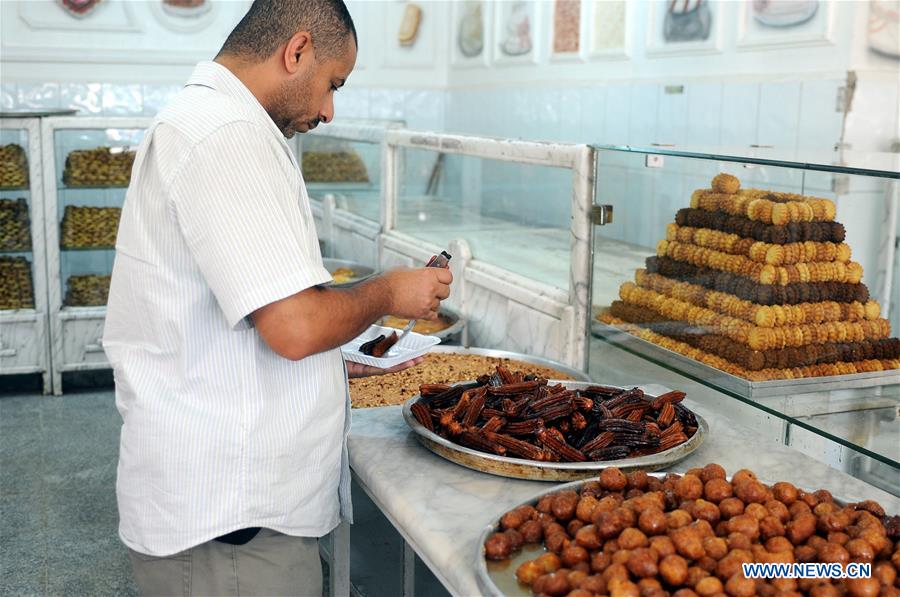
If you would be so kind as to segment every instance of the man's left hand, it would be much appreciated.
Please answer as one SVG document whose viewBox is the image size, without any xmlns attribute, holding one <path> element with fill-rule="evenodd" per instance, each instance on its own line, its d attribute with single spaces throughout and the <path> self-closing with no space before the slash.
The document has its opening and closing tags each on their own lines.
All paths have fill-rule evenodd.
<svg viewBox="0 0 900 597">
<path fill-rule="evenodd" d="M 398 372 L 410 368 L 419 364 L 424 361 L 424 357 L 419 357 L 387 369 L 378 368 L 349 361 L 346 361 L 347 370 L 349 378 L 356 378 L 380 375 Z"/>
</svg>

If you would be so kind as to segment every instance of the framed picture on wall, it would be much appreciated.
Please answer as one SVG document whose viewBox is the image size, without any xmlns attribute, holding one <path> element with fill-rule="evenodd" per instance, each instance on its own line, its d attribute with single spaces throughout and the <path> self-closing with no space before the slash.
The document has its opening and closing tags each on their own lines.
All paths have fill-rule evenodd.
<svg viewBox="0 0 900 597">
<path fill-rule="evenodd" d="M 548 28 L 550 35 L 550 55 L 553 60 L 578 60 L 584 56 L 585 32 L 585 20 L 583 16 L 584 0 L 553 0 L 550 7 L 551 11 L 550 20 L 552 26 Z"/>
<path fill-rule="evenodd" d="M 495 9 L 493 49 L 493 61 L 498 65 L 513 64 L 533 64 L 537 62 L 538 44 L 540 29 L 538 3 L 533 0 L 508 0 L 510 1 L 491 2 Z"/>
<path fill-rule="evenodd" d="M 435 9 L 426 2 L 395 1 L 386 3 L 385 18 L 385 39 L 384 46 L 386 66 L 397 68 L 420 68 L 434 66 L 436 58 Z"/>
<path fill-rule="evenodd" d="M 714 0 L 654 0 L 648 4 L 647 56 L 708 54 L 721 52 L 721 24 L 722 2 Z"/>
<path fill-rule="evenodd" d="M 451 3 L 451 22 L 452 26 L 450 38 L 451 48 L 451 65 L 460 68 L 487 66 L 491 35 L 491 12 L 489 2 L 482 0 L 460 0 Z"/>
<path fill-rule="evenodd" d="M 833 27 L 833 2 L 829 0 L 756 0 L 740 4 L 738 47 L 758 49 L 819 45 L 831 43 Z"/>
<path fill-rule="evenodd" d="M 631 13 L 636 4 L 625 0 L 586 0 L 589 6 L 585 12 L 588 54 L 592 58 L 608 59 L 627 58 L 629 54 L 631 35 L 630 25 L 634 22 Z"/>
</svg>

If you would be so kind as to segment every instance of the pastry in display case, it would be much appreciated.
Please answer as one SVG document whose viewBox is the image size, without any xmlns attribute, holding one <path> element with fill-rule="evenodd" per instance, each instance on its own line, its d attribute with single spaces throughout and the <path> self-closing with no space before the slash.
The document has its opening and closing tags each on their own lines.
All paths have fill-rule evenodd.
<svg viewBox="0 0 900 597">
<path fill-rule="evenodd" d="M 366 183 L 370 181 L 365 164 L 360 156 L 352 150 L 345 149 L 330 151 L 303 151 L 302 172 L 305 182 L 310 183 L 335 183 L 339 182 L 360 183 Z"/>
<path fill-rule="evenodd" d="M 13 256 L 0 256 L 0 310 L 31 309 L 35 308 L 33 283 L 30 263 L 25 257 Z"/>
<path fill-rule="evenodd" d="M 14 143 L 0 145 L 0 190 L 7 189 L 17 189 L 28 188 L 29 184 L 28 173 L 28 163 L 25 150 L 21 145 Z"/>
<path fill-rule="evenodd" d="M 66 158 L 63 174 L 63 182 L 69 187 L 125 187 L 129 185 L 131 172 L 135 156 L 135 151 L 120 147 L 99 147 L 94 149 L 78 150 L 71 151 Z"/>
<path fill-rule="evenodd" d="M 863 281 L 863 266 L 851 260 L 851 248 L 845 242 L 845 228 L 835 220 L 836 205 L 828 199 L 754 189 L 741 189 L 739 179 L 726 173 L 714 177 L 711 188 L 694 191 L 690 208 L 680 209 L 657 248 L 657 255 L 646 259 L 646 268 L 636 270 L 634 280 L 620 285 L 619 298 L 598 319 L 663 347 L 745 379 L 757 381 L 814 377 L 900 369 L 900 340 L 890 337 L 890 326 Z"/>
<path fill-rule="evenodd" d="M 65 298 L 65 306 L 78 306 L 82 307 L 91 306 L 103 306 L 107 305 L 111 276 L 107 275 L 95 275 L 76 275 L 70 276 L 67 282 L 67 290 Z"/>
<path fill-rule="evenodd" d="M 95 207 L 66 205 L 61 228 L 61 247 L 68 249 L 113 248 L 115 244 L 121 212 L 121 208 L 113 207 Z"/>
<path fill-rule="evenodd" d="M 28 202 L 24 197 L 15 199 L 0 199 L 0 251 L 29 251 L 32 245 L 30 229 L 31 225 Z"/>
</svg>

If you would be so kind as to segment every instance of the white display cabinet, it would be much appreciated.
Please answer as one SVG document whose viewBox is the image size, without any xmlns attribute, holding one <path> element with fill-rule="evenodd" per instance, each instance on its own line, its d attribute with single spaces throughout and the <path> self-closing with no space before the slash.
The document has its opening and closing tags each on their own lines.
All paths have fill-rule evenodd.
<svg viewBox="0 0 900 597">
<path fill-rule="evenodd" d="M 128 155 L 135 151 L 151 121 L 146 118 L 72 118 L 50 118 L 42 122 L 42 140 L 44 151 L 44 183 L 46 194 L 44 209 L 44 224 L 47 252 L 48 285 L 47 290 L 50 317 L 53 384 L 54 393 L 62 394 L 62 373 L 110 368 L 101 344 L 102 339 L 109 283 L 115 254 L 115 236 L 118 226 L 118 215 L 124 202 L 131 169 Z M 91 151 L 95 153 L 71 153 Z"/>
<path fill-rule="evenodd" d="M 0 118 L 0 145 L 3 151 L 0 166 L 0 263 L 2 270 L 0 277 L 0 365 L 0 375 L 39 373 L 43 374 L 43 390 L 46 395 L 52 391 L 48 342 L 48 320 L 47 277 L 44 235 L 40 120 L 36 118 Z"/>
</svg>

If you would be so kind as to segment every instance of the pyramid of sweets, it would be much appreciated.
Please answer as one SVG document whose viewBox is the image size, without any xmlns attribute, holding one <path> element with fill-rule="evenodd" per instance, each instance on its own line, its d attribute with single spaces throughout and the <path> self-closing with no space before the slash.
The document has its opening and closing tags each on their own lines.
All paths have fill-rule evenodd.
<svg viewBox="0 0 900 597">
<path fill-rule="evenodd" d="M 30 224 L 29 211 L 27 201 L 23 198 L 17 199 L 0 199 L 0 251 L 24 251 L 31 249 Z"/>
<path fill-rule="evenodd" d="M 0 256 L 0 310 L 21 309 L 27 309 L 34 308 L 34 296 L 30 264 L 24 257 Z"/>
<path fill-rule="evenodd" d="M 77 206 L 68 205 L 65 209 L 61 229 L 61 246 L 68 249 L 107 248 L 114 247 L 122 208 Z"/>
<path fill-rule="evenodd" d="M 105 306 L 107 303 L 111 276 L 107 275 L 74 275 L 69 277 L 67 284 L 67 290 L 65 300 L 66 306 Z"/>
<path fill-rule="evenodd" d="M 752 189 L 741 189 L 737 177 L 721 173 L 712 180 L 712 188 L 694 191 L 690 208 L 680 209 L 657 248 L 657 255 L 646 259 L 646 268 L 637 270 L 634 279 L 621 285 L 618 299 L 597 319 L 690 358 L 753 381 L 802 378 L 900 369 L 900 339 L 890 337 L 890 325 L 862 282 L 863 268 L 852 260 L 843 225 L 835 221 L 836 207 L 829 199 Z"/>
<path fill-rule="evenodd" d="M 305 182 L 332 183 L 337 182 L 368 183 L 369 179 L 365 165 L 358 154 L 352 151 L 304 151 L 302 158 L 302 171 Z"/>
<path fill-rule="evenodd" d="M 63 182 L 70 187 L 110 186 L 115 187 L 128 186 L 132 167 L 136 152 L 119 148 L 99 147 L 94 149 L 84 150 L 74 150 L 69 153 L 66 159 L 63 175 Z"/>
<path fill-rule="evenodd" d="M 9 144 L 5 145 L 0 145 L 0 189 L 7 189 L 24 188 L 28 187 L 28 171 L 26 154 L 24 149 L 19 144 Z"/>
</svg>

